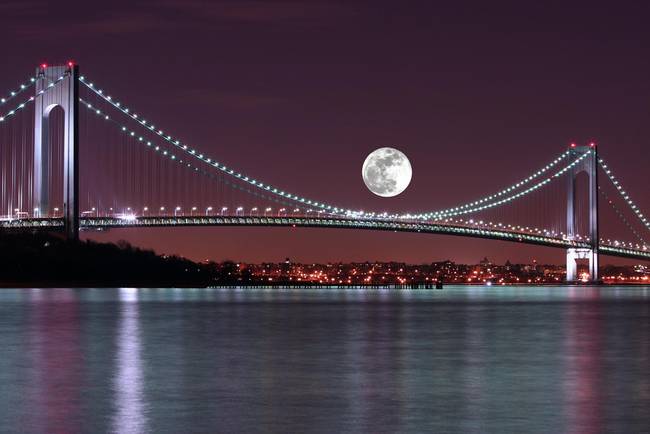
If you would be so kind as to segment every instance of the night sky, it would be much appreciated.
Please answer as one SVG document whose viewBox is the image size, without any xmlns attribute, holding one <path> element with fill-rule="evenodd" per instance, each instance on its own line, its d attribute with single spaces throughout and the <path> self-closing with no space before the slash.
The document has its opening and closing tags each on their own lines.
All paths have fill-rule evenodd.
<svg viewBox="0 0 650 434">
<path fill-rule="evenodd" d="M 649 183 L 650 91 L 650 5 L 646 2 L 581 2 L 281 1 L 229 1 L 51 2 L 27 0 L 0 1 L 0 40 L 3 58 L 0 79 L 3 92 L 30 75 L 40 62 L 61 63 L 73 58 L 86 74 L 163 128 L 203 152 L 264 181 L 313 198 L 351 208 L 410 211 L 433 210 L 471 201 L 520 179 L 564 151 L 569 143 L 596 141 L 602 154 L 643 210 L 650 210 Z M 137 245 L 196 259 L 278 261 L 288 257 L 300 261 L 397 260 L 417 263 L 446 259 L 475 263 L 485 255 L 497 261 L 562 261 L 563 251 L 443 236 L 307 229 L 186 228 L 113 231 L 91 237 L 102 240 L 125 239 Z M 410 158 L 414 171 L 412 184 L 399 198 L 376 198 L 364 187 L 360 174 L 364 157 L 375 148 L 394 145 Z"/>
</svg>

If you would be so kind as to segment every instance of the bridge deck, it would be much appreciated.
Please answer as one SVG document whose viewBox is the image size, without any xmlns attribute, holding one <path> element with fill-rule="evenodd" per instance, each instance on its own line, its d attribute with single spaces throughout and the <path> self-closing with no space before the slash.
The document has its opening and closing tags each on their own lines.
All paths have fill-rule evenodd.
<svg viewBox="0 0 650 434">
<path fill-rule="evenodd" d="M 233 226 L 300 227 L 354 229 L 437 234 L 470 237 L 513 242 L 559 248 L 589 248 L 588 244 L 584 242 L 535 234 L 452 224 L 381 220 L 375 219 L 355 219 L 331 217 L 289 217 L 239 216 L 213 216 L 173 217 L 140 217 L 133 219 L 126 219 L 110 217 L 85 217 L 81 219 L 81 227 L 85 230 L 117 228 L 195 226 Z M 19 219 L 0 221 L 0 228 L 9 229 L 54 229 L 63 227 L 63 219 Z M 638 259 L 650 260 L 650 251 L 610 245 L 600 245 L 600 253 L 613 256 Z"/>
</svg>

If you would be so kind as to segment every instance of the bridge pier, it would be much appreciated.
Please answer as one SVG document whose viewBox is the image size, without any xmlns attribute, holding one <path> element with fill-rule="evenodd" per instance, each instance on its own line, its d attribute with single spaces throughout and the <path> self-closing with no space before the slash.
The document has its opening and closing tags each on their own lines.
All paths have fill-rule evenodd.
<svg viewBox="0 0 650 434">
<path fill-rule="evenodd" d="M 40 210 L 42 215 L 46 215 L 50 213 L 49 180 L 51 180 L 49 155 L 49 151 L 52 145 L 50 141 L 50 113 L 58 106 L 64 111 L 63 166 L 63 214 L 66 238 L 70 240 L 77 240 L 79 235 L 79 207 L 78 203 L 79 189 L 79 162 L 78 158 L 79 140 L 79 66 L 69 62 L 67 66 L 52 66 L 42 65 L 37 70 L 35 88 L 34 161 L 34 206 Z"/>
<path fill-rule="evenodd" d="M 590 276 L 596 276 L 596 279 L 589 279 L 590 282 L 594 283 L 598 282 L 598 258 L 593 249 L 576 248 L 567 249 L 567 282 L 576 282 L 580 280 L 578 274 L 578 260 L 588 260 L 588 271 Z"/>
<path fill-rule="evenodd" d="M 580 279 L 577 273 L 577 260 L 584 259 L 589 260 L 589 275 L 588 282 L 599 283 L 599 254 L 598 197 L 598 155 L 596 146 L 592 143 L 588 146 L 579 146 L 571 145 L 569 153 L 569 161 L 575 161 L 582 156 L 585 157 L 570 169 L 568 175 L 567 210 L 567 240 L 577 240 L 576 234 L 575 191 L 576 177 L 584 171 L 588 177 L 589 213 L 589 248 L 568 248 L 566 255 L 566 279 L 568 283 L 576 282 Z"/>
</svg>

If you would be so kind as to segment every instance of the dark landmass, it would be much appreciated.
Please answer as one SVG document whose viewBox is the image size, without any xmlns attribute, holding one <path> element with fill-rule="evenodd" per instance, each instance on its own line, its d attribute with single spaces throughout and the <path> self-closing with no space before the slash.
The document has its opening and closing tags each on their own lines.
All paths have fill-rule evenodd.
<svg viewBox="0 0 650 434">
<path fill-rule="evenodd" d="M 68 242 L 54 235 L 44 234 L 22 234 L 0 233 L 0 286 L 6 287 L 43 286 L 47 287 L 62 286 L 81 287 L 86 286 L 101 286 L 105 287 L 124 286 L 152 287 L 157 286 L 183 286 L 202 287 L 219 282 L 217 264 L 197 264 L 189 260 L 174 256 L 159 256 L 152 251 L 136 248 L 125 242 L 114 244 L 98 243 L 91 241 Z"/>
<path fill-rule="evenodd" d="M 565 275 L 564 266 L 536 264 L 493 264 L 486 258 L 474 265 L 459 264 L 449 261 L 415 265 L 397 262 L 380 263 L 376 262 L 311 264 L 294 263 L 288 259 L 279 263 L 245 264 L 231 261 L 198 263 L 176 256 L 157 255 L 154 251 L 137 248 L 124 241 L 112 244 L 89 241 L 69 242 L 56 235 L 40 233 L 4 233 L 0 231 L 0 287 L 188 287 L 233 286 L 295 287 L 348 286 L 359 287 L 430 288 L 440 281 L 446 284 L 543 285 L 558 285 L 564 282 Z M 650 284 L 650 267 L 642 265 L 623 267 L 605 266 L 600 269 L 605 284 Z"/>
</svg>

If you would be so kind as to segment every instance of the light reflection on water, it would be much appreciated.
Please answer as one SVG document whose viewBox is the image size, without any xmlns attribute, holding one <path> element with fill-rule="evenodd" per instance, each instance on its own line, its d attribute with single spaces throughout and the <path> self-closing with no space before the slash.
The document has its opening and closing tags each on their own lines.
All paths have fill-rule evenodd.
<svg viewBox="0 0 650 434">
<path fill-rule="evenodd" d="M 642 432 L 650 425 L 650 288 L 543 287 L 527 288 L 448 287 L 444 291 L 183 289 L 0 289 L 0 432 L 92 432 L 146 433 L 207 432 L 401 432 L 498 433 L 547 432 L 585 433 Z"/>
<path fill-rule="evenodd" d="M 118 326 L 117 347 L 117 353 L 115 359 L 115 367 L 117 371 L 115 377 L 114 391 L 116 411 L 112 424 L 114 427 L 113 432 L 134 434 L 146 432 L 146 414 L 144 410 L 143 382 L 144 378 L 141 356 L 141 344 L 139 326 L 138 290 L 131 288 L 123 288 L 118 291 L 122 305 L 120 311 L 120 322 Z"/>
</svg>

